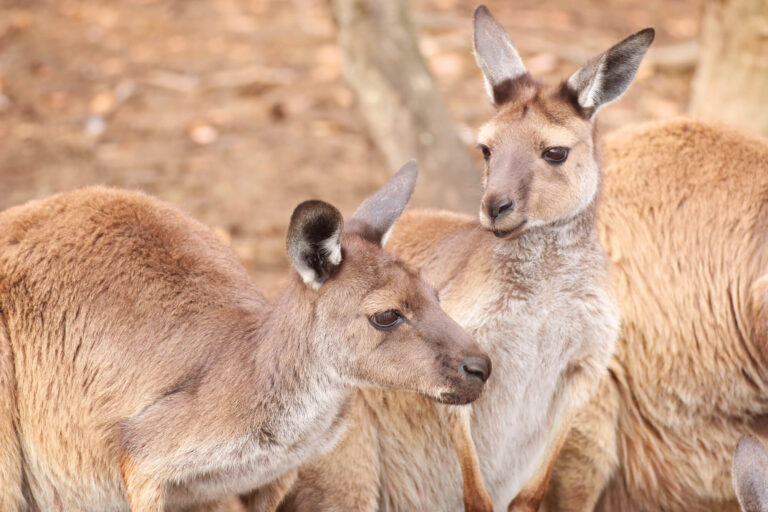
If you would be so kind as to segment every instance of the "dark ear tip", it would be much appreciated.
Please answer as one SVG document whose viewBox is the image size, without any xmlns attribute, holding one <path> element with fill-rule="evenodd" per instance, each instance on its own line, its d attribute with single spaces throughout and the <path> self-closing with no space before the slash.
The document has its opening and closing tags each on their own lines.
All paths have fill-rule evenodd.
<svg viewBox="0 0 768 512">
<path fill-rule="evenodd" d="M 292 240 L 298 237 L 307 237 L 311 238 L 313 242 L 318 242 L 330 236 L 335 230 L 339 230 L 343 224 L 343 217 L 339 210 L 331 204 L 318 200 L 307 200 L 296 206 L 291 216 L 288 233 L 288 244 Z"/>
<path fill-rule="evenodd" d="M 343 218 L 338 209 L 329 203 L 319 200 L 306 200 L 296 206 L 291 216 L 291 224 L 299 220 L 313 218 L 319 218 L 331 220 L 342 220 Z"/>
<path fill-rule="evenodd" d="M 333 206 L 325 202 L 317 200 L 309 200 L 301 203 L 295 208 L 291 218 L 286 240 L 286 247 L 289 258 L 304 282 L 317 290 L 331 274 L 334 267 L 340 264 L 342 259 L 340 243 L 340 237 L 343 224 L 342 214 Z"/>
<path fill-rule="evenodd" d="M 483 4 L 480 4 L 474 9 L 473 14 L 473 18 L 476 19 L 480 16 L 491 16 L 490 10 Z"/>
<path fill-rule="evenodd" d="M 651 27 L 647 27 L 637 32 L 635 36 L 644 40 L 647 41 L 647 45 L 651 44 L 655 38 L 655 29 Z"/>
</svg>

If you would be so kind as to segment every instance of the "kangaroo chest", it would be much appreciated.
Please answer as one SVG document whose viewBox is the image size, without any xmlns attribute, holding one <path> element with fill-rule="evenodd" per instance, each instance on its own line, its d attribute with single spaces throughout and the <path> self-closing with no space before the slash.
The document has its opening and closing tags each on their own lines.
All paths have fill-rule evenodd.
<svg viewBox="0 0 768 512">
<path fill-rule="evenodd" d="M 446 286 L 440 295 L 443 306 L 488 352 L 493 361 L 493 372 L 480 398 L 472 404 L 472 431 L 485 484 L 497 510 L 504 510 L 537 469 L 552 433 L 555 420 L 564 402 L 562 390 L 569 388 L 566 368 L 593 352 L 592 342 L 609 347 L 604 357 L 606 363 L 616 334 L 603 326 L 617 324 L 617 319 L 586 314 L 591 310 L 600 310 L 599 295 L 595 295 L 594 303 L 577 303 L 574 291 L 561 288 L 542 287 L 545 292 L 510 298 L 477 287 L 474 294 L 455 294 Z M 462 510 L 462 485 L 456 454 L 440 417 L 414 397 L 401 397 L 405 406 L 397 408 L 381 399 L 374 405 L 390 412 L 380 416 L 379 446 L 382 468 L 379 480 L 381 487 L 379 511 L 424 510 Z M 412 416 L 408 422 L 402 419 L 403 414 Z M 497 314 L 487 315 L 493 309 Z"/>
<path fill-rule="evenodd" d="M 610 293 L 589 274 L 578 280 L 566 267 L 562 274 L 528 280 L 517 287 L 500 287 L 490 278 L 483 287 L 469 293 L 449 286 L 440 292 L 444 307 L 488 352 L 493 362 L 493 372 L 481 397 L 472 404 L 473 435 L 486 485 L 496 507 L 503 510 L 532 476 L 540 463 L 564 400 L 568 383 L 569 367 L 591 357 L 600 357 L 607 364 L 616 335 L 617 318 Z"/>
<path fill-rule="evenodd" d="M 311 458 L 328 452 L 339 442 L 346 428 L 346 405 L 349 392 L 345 390 L 335 394 L 334 399 L 324 406 L 308 407 L 304 404 L 296 410 L 295 417 L 289 417 L 273 426 L 274 430 L 267 441 L 262 436 L 244 435 L 239 439 L 226 443 L 220 443 L 211 450 L 208 456 L 189 463 L 197 471 L 171 490 L 171 502 L 178 506 L 185 506 L 200 502 L 220 499 L 227 496 L 243 494 L 269 483 Z M 206 450 L 199 450 L 202 455 Z"/>
</svg>

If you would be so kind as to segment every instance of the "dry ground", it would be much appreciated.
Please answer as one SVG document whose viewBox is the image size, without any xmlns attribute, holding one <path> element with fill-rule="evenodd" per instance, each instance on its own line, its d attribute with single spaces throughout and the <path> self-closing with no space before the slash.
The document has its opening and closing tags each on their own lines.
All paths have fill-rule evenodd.
<svg viewBox="0 0 768 512">
<path fill-rule="evenodd" d="M 285 227 L 294 205 L 308 197 L 332 201 L 346 214 L 390 174 L 366 132 L 352 93 L 344 83 L 333 24 L 324 0 L 28 0 L 0 0 L 0 209 L 67 189 L 97 183 L 141 189 L 174 203 L 231 238 L 232 245 L 262 287 L 272 294 L 278 287 L 287 264 L 283 248 Z M 656 26 L 658 52 L 644 65 L 628 95 L 600 114 L 604 131 L 629 123 L 684 113 L 692 74 L 691 44 L 699 32 L 701 0 L 487 0 L 489 7 L 511 32 L 529 68 L 539 77 L 556 81 L 568 75 L 589 56 L 641 27 Z M 470 52 L 471 14 L 476 0 L 413 0 L 421 44 L 464 139 L 472 146 L 473 132 L 491 112 Z"/>
</svg>

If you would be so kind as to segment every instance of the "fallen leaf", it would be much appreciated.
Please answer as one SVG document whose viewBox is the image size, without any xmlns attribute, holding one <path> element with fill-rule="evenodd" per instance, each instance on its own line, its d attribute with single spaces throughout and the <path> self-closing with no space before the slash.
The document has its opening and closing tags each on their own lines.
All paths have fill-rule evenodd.
<svg viewBox="0 0 768 512">
<path fill-rule="evenodd" d="M 559 61 L 558 57 L 552 53 L 545 52 L 536 54 L 525 59 L 525 67 L 530 73 L 534 75 L 552 73 L 556 68 Z"/>
<path fill-rule="evenodd" d="M 106 128 L 106 124 L 104 118 L 100 116 L 96 115 L 92 115 L 87 118 L 84 129 L 86 135 L 90 136 L 95 138 L 101 136 L 105 132 Z"/>
<path fill-rule="evenodd" d="M 454 53 L 447 53 L 438 55 L 430 59 L 430 67 L 436 76 L 460 76 L 464 70 L 464 61 L 460 56 Z"/>
<path fill-rule="evenodd" d="M 189 139 L 193 142 L 199 145 L 208 145 L 214 142 L 218 139 L 218 130 L 210 124 L 200 121 L 195 121 L 189 125 L 187 132 Z"/>
<path fill-rule="evenodd" d="M 89 104 L 89 109 L 91 113 L 97 116 L 103 116 L 112 111 L 115 106 L 115 101 L 114 94 L 110 91 L 102 91 L 92 98 Z"/>
</svg>

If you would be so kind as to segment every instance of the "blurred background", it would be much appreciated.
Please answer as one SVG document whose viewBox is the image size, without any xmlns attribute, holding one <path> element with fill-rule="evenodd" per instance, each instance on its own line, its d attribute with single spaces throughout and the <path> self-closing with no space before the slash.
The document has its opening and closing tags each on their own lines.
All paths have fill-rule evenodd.
<svg viewBox="0 0 768 512">
<path fill-rule="evenodd" d="M 479 197 L 481 161 L 474 149 L 475 130 L 492 114 L 471 50 L 471 15 L 477 0 L 181 0 L 0 0 L 0 209 L 91 183 L 137 188 L 171 202 L 218 231 L 227 240 L 268 295 L 275 292 L 285 274 L 284 234 L 292 208 L 303 199 L 318 198 L 334 203 L 346 215 L 409 157 L 418 157 L 426 167 L 418 186 L 417 204 L 475 211 L 474 196 Z M 745 54 L 744 45 L 756 55 L 740 65 L 768 66 L 768 28 L 765 0 L 587 0 L 487 0 L 488 7 L 511 34 L 530 72 L 541 80 L 558 81 L 567 77 L 589 58 L 646 25 L 657 28 L 656 40 L 627 95 L 598 115 L 604 133 L 632 123 L 681 115 L 692 109 L 722 108 L 725 97 L 695 90 L 696 79 L 710 87 L 728 87 L 745 97 L 750 89 L 768 105 L 768 81 L 757 83 L 722 65 L 727 52 Z M 751 104 L 748 116 L 736 111 L 735 119 L 768 119 Z M 732 47 L 751 29 L 759 40 Z M 727 6 L 740 3 L 752 8 L 730 15 Z M 728 32 L 729 15 L 738 21 L 739 33 Z"/>
</svg>

